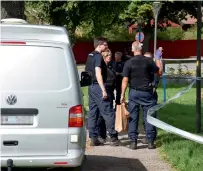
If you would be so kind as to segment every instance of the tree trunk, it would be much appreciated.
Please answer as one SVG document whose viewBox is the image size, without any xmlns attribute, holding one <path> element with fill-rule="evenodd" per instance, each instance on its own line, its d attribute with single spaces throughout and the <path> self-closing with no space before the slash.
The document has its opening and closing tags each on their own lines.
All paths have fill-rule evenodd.
<svg viewBox="0 0 203 171">
<path fill-rule="evenodd" d="M 25 19 L 24 10 L 24 1 L 1 1 L 1 19 L 10 18 L 14 18 Z"/>
</svg>

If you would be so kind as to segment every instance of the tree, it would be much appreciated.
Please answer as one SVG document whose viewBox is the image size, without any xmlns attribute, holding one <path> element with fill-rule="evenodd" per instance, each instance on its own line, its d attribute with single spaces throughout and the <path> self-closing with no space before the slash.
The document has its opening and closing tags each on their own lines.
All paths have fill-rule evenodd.
<svg viewBox="0 0 203 171">
<path fill-rule="evenodd" d="M 72 42 L 76 41 L 75 40 L 75 31 L 78 25 L 82 22 L 84 13 L 85 13 L 85 7 L 84 1 L 53 1 L 50 7 L 50 15 L 52 22 L 50 22 L 54 25 L 61 26 L 65 26 L 69 32 Z"/>
<path fill-rule="evenodd" d="M 160 11 L 159 18 L 159 24 L 163 23 L 163 22 L 167 24 L 169 20 L 173 22 L 179 23 L 182 19 L 185 19 L 186 15 L 190 15 L 196 17 L 197 11 L 196 5 L 197 6 L 196 2 L 190 1 L 165 1 L 167 2 L 162 2 L 162 7 Z M 131 23 L 135 23 L 137 20 L 137 19 L 141 17 L 143 20 L 145 24 L 146 28 L 148 28 L 152 30 L 152 27 L 150 21 L 154 18 L 153 13 L 152 2 L 148 1 L 132 1 L 124 12 L 120 14 L 120 18 L 124 21 L 127 21 Z"/>
<path fill-rule="evenodd" d="M 101 36 L 106 30 L 110 29 L 112 25 L 118 23 L 119 21 L 119 13 L 130 3 L 128 2 L 122 2 L 100 1 L 101 2 L 93 1 L 73 1 L 67 2 L 62 1 L 64 2 L 53 2 L 52 4 L 51 13 L 51 17 L 54 25 L 65 25 L 72 34 L 74 34 L 76 30 L 76 28 L 80 26 L 84 26 L 88 27 L 90 31 L 89 33 L 91 37 L 96 36 Z M 87 28 L 83 28 L 81 29 L 85 29 Z"/>
<path fill-rule="evenodd" d="M 120 12 L 124 10 L 130 2 L 124 2 L 126 1 L 121 2 L 103 1 L 98 2 L 96 1 L 48 1 L 44 2 L 40 1 L 36 2 L 28 1 L 26 4 L 26 14 L 30 20 L 35 23 L 41 24 L 48 23 L 59 26 L 63 26 L 66 27 L 72 40 L 74 41 L 76 29 L 80 26 L 84 26 L 84 25 L 89 27 L 91 37 L 95 36 L 99 36 L 103 34 L 106 30 L 110 29 L 112 25 L 119 22 L 119 17 Z M 85 28 L 81 28 L 84 30 Z"/>
<path fill-rule="evenodd" d="M 1 19 L 8 18 L 16 18 L 25 19 L 24 10 L 24 1 L 1 1 Z"/>
<path fill-rule="evenodd" d="M 28 19 L 28 22 L 36 24 L 48 24 L 66 27 L 69 32 L 72 41 L 74 41 L 74 36 L 75 30 L 77 26 L 80 22 L 80 13 L 81 7 L 77 6 L 82 2 L 76 1 L 54 1 L 50 0 L 52 1 L 27 1 L 25 7 L 25 12 Z"/>
<path fill-rule="evenodd" d="M 168 1 L 164 2 L 160 11 L 160 15 L 159 16 L 161 20 L 167 19 L 173 22 L 179 23 L 181 20 L 185 19 L 186 16 L 189 15 L 196 17 L 197 17 L 197 2 L 193 1 L 181 1 L 167 2 Z"/>
<path fill-rule="evenodd" d="M 51 22 L 50 13 L 50 9 L 51 1 L 26 1 L 25 4 L 25 9 L 24 11 L 28 22 L 34 24 L 50 24 Z"/>
<path fill-rule="evenodd" d="M 85 22 L 86 21 L 92 26 L 92 30 L 91 32 L 92 36 L 98 36 L 102 35 L 105 31 L 109 30 L 112 26 L 113 25 L 115 25 L 119 23 L 121 24 L 121 22 L 119 19 L 119 14 L 124 11 L 127 6 L 128 6 L 130 2 L 126 1 L 118 1 L 120 2 L 112 1 L 99 1 L 101 2 L 95 1 L 91 1 L 86 4 L 86 9 L 84 17 L 83 17 Z"/>
</svg>

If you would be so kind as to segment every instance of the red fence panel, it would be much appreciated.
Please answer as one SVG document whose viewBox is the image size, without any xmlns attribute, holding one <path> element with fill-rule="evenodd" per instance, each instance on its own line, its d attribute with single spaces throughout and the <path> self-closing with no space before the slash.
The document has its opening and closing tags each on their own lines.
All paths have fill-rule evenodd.
<svg viewBox="0 0 203 171">
<path fill-rule="evenodd" d="M 163 58 L 175 59 L 176 58 L 188 58 L 192 56 L 196 56 L 197 50 L 197 41 L 195 40 L 187 40 L 169 41 L 164 41 L 158 40 L 157 43 L 157 47 L 163 47 L 164 51 L 163 56 Z M 153 40 L 150 40 L 149 45 L 149 51 L 153 52 L 154 43 Z M 202 39 L 201 46 L 201 50 L 202 48 L 203 49 L 203 41 Z M 201 53 L 202 57 L 203 55 L 203 50 L 202 49 Z"/>
<path fill-rule="evenodd" d="M 88 55 L 90 52 L 94 50 L 93 42 L 76 42 L 76 43 L 73 47 L 73 51 L 75 58 L 77 64 L 85 63 Z"/>
<path fill-rule="evenodd" d="M 77 64 L 80 64 L 85 63 L 87 58 L 88 54 L 94 50 L 93 42 L 76 42 L 76 43 L 73 47 L 73 51 Z M 121 51 L 123 53 L 128 50 L 131 46 L 132 42 L 108 42 L 108 45 L 112 52 L 113 55 L 116 51 Z"/>
<path fill-rule="evenodd" d="M 195 40 L 186 40 L 170 41 L 166 41 L 158 40 L 157 43 L 157 47 L 161 46 L 162 47 L 164 48 L 163 58 L 176 59 L 184 58 L 188 58 L 192 56 L 196 56 L 197 48 L 197 41 Z M 94 50 L 93 44 L 93 40 L 92 42 L 76 42 L 76 43 L 73 47 L 73 51 L 77 64 L 81 64 L 86 62 L 87 57 L 90 52 Z M 110 49 L 111 49 L 113 55 L 116 51 L 120 51 L 123 53 L 130 50 L 132 42 L 130 41 L 128 42 L 109 42 L 108 44 Z M 153 40 L 150 40 L 149 43 L 148 51 L 153 52 Z M 202 39 L 201 47 L 202 51 L 201 52 L 202 57 L 203 55 L 203 41 Z"/>
</svg>

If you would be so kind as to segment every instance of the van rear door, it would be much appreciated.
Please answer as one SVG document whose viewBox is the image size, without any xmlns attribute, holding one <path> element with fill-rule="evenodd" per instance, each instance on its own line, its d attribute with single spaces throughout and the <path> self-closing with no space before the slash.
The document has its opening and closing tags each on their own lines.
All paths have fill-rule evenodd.
<svg viewBox="0 0 203 171">
<path fill-rule="evenodd" d="M 68 64 L 64 49 L 60 47 L 37 45 L 28 45 L 26 44 L 0 45 L 0 76 L 1 122 L 1 156 L 32 156 L 67 155 L 68 143 L 68 121 L 69 111 L 73 94 L 72 93 L 70 80 L 68 76 Z"/>
</svg>

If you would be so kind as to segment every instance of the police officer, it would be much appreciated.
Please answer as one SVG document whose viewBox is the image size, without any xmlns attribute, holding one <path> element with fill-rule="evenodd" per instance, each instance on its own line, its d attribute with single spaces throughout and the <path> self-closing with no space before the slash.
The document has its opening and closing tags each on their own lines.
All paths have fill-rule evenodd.
<svg viewBox="0 0 203 171">
<path fill-rule="evenodd" d="M 114 92 L 113 94 L 114 90 L 116 81 L 116 72 L 113 66 L 112 59 L 112 54 L 110 50 L 108 49 L 101 53 L 107 66 L 107 74 L 106 89 L 108 89 L 109 95 L 108 97 L 111 102 L 111 106 L 113 109 Z M 102 143 L 105 143 L 107 139 L 106 129 L 105 122 L 102 116 L 100 114 L 97 124 L 97 128 L 96 128 L 98 136 L 98 140 Z"/>
<path fill-rule="evenodd" d="M 156 101 L 156 105 L 158 102 L 158 95 L 156 89 L 158 88 L 159 80 L 159 75 L 156 73 L 151 73 L 151 80 L 153 88 L 153 94 Z M 154 60 L 155 62 L 156 58 L 158 59 L 161 59 L 162 53 L 160 54 L 161 53 L 157 53 L 158 52 L 160 48 L 156 51 L 156 53 Z M 147 52 L 143 55 L 146 57 L 153 58 L 153 56 L 151 52 Z M 148 144 L 148 142 L 147 138 L 145 138 L 140 141 L 144 144 Z M 146 131 L 145 126 L 145 122 L 143 121 L 144 130 Z M 161 68 L 162 67 L 162 63 L 160 60 L 161 64 Z"/>
<path fill-rule="evenodd" d="M 122 78 L 122 73 L 124 65 L 125 64 L 121 61 L 122 53 L 120 52 L 116 52 L 115 55 L 115 62 L 116 78 L 116 101 L 115 99 L 116 105 L 120 105 L 121 90 Z"/>
<path fill-rule="evenodd" d="M 106 87 L 107 75 L 107 67 L 101 54 L 101 52 L 105 51 L 108 47 L 107 40 L 101 37 L 94 40 L 94 44 L 95 50 L 88 56 L 86 64 L 86 71 L 88 71 L 92 76 L 93 82 L 91 86 L 90 85 L 88 89 L 89 97 L 89 105 L 88 124 L 89 134 L 91 141 L 90 145 L 92 146 L 96 146 L 101 145 L 101 143 L 98 139 L 98 136 L 96 130 L 97 123 L 99 115 L 100 113 L 103 118 L 104 118 L 107 130 L 109 132 L 110 136 L 110 144 L 114 146 L 119 145 L 119 142 L 117 133 L 114 128 L 115 126 L 115 113 L 112 107 L 111 106 L 111 102 L 109 96 L 110 93 Z"/>
<path fill-rule="evenodd" d="M 108 98 L 110 98 L 112 109 L 113 107 L 113 100 L 115 99 L 114 94 L 114 92 L 113 94 L 115 88 L 116 82 L 116 72 L 114 64 L 112 61 L 112 54 L 110 50 L 108 48 L 106 51 L 102 52 L 102 55 L 107 66 L 107 77 L 106 86 L 109 91 L 108 92 L 110 93 L 110 97 Z"/>
<path fill-rule="evenodd" d="M 141 106 L 143 110 L 144 119 L 146 128 L 146 135 L 148 142 L 148 148 L 150 149 L 154 149 L 155 147 L 154 142 L 156 138 L 156 128 L 152 125 L 147 122 L 147 115 L 148 109 L 156 105 L 156 99 L 154 98 L 153 91 L 153 87 L 151 83 L 151 73 L 156 73 L 161 74 L 162 72 L 161 64 L 159 59 L 154 62 L 152 58 L 148 58 L 142 55 L 142 45 L 138 42 L 134 42 L 132 45 L 132 50 L 134 53 L 134 57 L 133 57 L 125 63 L 125 64 L 122 75 L 123 75 L 122 87 L 121 102 L 125 101 L 125 94 L 128 83 L 129 81 L 129 104 L 128 109 L 130 113 L 129 124 L 129 129 L 128 133 L 129 137 L 131 140 L 130 148 L 132 149 L 136 149 L 137 147 L 138 130 L 139 110 L 139 106 Z"/>
</svg>

